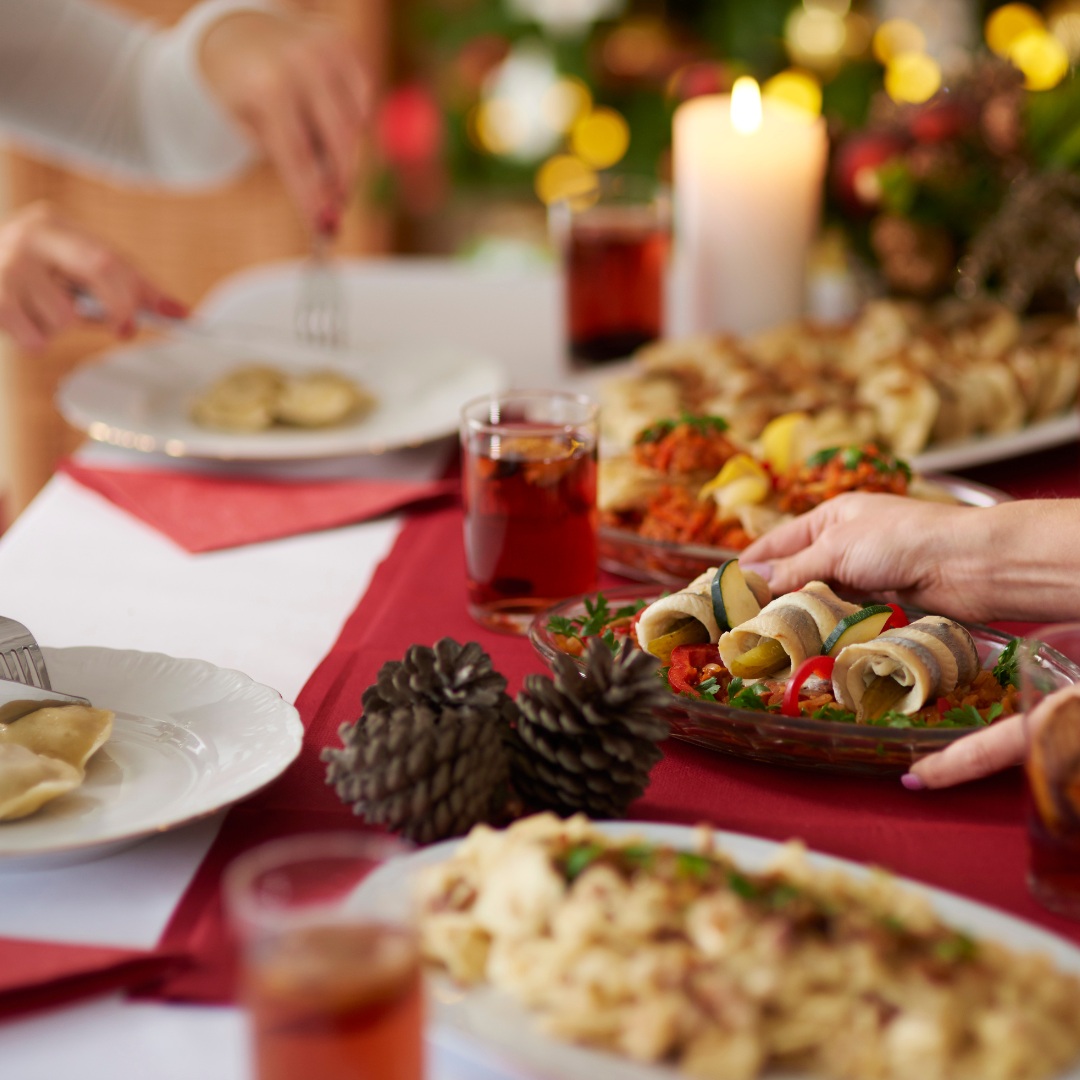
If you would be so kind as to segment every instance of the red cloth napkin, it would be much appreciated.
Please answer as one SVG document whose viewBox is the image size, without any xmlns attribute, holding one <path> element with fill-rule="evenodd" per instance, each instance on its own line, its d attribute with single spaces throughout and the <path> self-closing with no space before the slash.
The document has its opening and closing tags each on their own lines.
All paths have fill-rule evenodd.
<svg viewBox="0 0 1080 1080">
<path fill-rule="evenodd" d="M 422 481 L 374 480 L 281 481 L 205 475 L 164 470 L 126 470 L 85 466 L 68 458 L 60 467 L 64 472 L 158 530 L 192 554 L 255 543 L 371 519 L 421 501 L 457 491 L 457 479 Z"/>
<path fill-rule="evenodd" d="M 1080 942 L 1080 924 L 1047 913 L 1029 897 L 1025 883 L 1026 844 L 1022 786 L 1017 769 L 952 791 L 911 793 L 893 777 L 877 779 L 759 765 L 669 740 L 645 798 L 632 808 L 631 818 L 688 823 L 708 822 L 718 827 L 778 839 L 801 836 L 811 847 L 889 869 L 1011 911 Z M 467 616 L 460 511 L 454 508 L 420 515 L 408 524 L 330 653 L 308 681 L 297 703 L 306 728 L 305 746 L 298 760 L 279 781 L 229 813 L 217 840 L 181 902 L 163 940 L 163 949 L 189 952 L 193 963 L 181 973 L 163 980 L 149 992 L 172 1000 L 227 1002 L 233 993 L 232 959 L 223 923 L 218 887 L 221 869 L 233 856 L 264 839 L 287 832 L 361 826 L 325 784 L 321 748 L 338 744 L 337 727 L 359 715 L 360 696 L 385 660 L 400 659 L 409 645 L 449 635 L 460 641 L 479 640 L 516 693 L 524 675 L 544 668 L 526 640 L 486 631 Z"/>
<path fill-rule="evenodd" d="M 136 985 L 161 976 L 166 969 L 177 964 L 177 958 L 165 954 L 115 948 L 4 938 L 0 938 L 0 1016 L 7 1018 L 48 1005 L 56 1005 L 76 998 Z"/>
</svg>

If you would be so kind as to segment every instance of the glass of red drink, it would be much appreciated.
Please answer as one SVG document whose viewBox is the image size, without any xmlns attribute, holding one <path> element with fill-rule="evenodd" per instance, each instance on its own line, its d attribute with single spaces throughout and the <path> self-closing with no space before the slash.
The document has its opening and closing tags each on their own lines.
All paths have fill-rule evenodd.
<svg viewBox="0 0 1080 1080">
<path fill-rule="evenodd" d="M 670 196 L 662 183 L 644 176 L 606 175 L 599 178 L 595 187 L 552 206 L 552 231 L 563 261 L 567 342 L 573 366 L 585 367 L 626 358 L 641 346 L 662 336 L 665 318 L 665 283 L 671 236 Z"/>
<path fill-rule="evenodd" d="M 1025 766 L 1029 795 L 1029 885 L 1034 896 L 1045 906 L 1060 913 L 1080 918 L 1080 622 L 1045 627 L 1022 644 L 1020 674 L 1025 730 Z"/>
<path fill-rule="evenodd" d="M 535 615 L 555 602 L 593 589 L 597 584 L 598 561 L 596 492 L 597 480 L 598 406 L 585 395 L 544 390 L 514 392 L 477 399 L 463 407 L 461 429 L 465 548 L 469 612 L 490 629 L 524 634 Z"/>
<path fill-rule="evenodd" d="M 330 833 L 294 837 L 265 844 L 236 859 L 226 871 L 225 891 L 229 912 L 242 946 L 241 993 L 251 1021 L 256 1080 L 423 1080 L 423 999 L 419 944 L 407 898 L 380 888 L 372 875 L 378 868 L 408 852 L 408 846 L 386 836 L 355 833 Z"/>
</svg>

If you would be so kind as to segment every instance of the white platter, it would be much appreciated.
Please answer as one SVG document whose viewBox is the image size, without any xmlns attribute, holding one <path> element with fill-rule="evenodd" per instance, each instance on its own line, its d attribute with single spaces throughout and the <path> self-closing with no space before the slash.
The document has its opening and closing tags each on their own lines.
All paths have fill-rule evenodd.
<svg viewBox="0 0 1080 1080">
<path fill-rule="evenodd" d="M 955 470 L 1008 459 L 1075 441 L 1080 435 L 1080 412 L 1072 411 L 1063 415 L 1042 421 L 1008 434 L 978 436 L 961 441 L 930 447 L 911 459 L 912 467 L 923 472 Z"/>
<path fill-rule="evenodd" d="M 460 408 L 468 399 L 504 388 L 505 380 L 500 364 L 474 352 L 446 347 L 412 345 L 320 354 L 309 348 L 269 356 L 265 347 L 254 346 L 243 354 L 232 348 L 218 349 L 173 340 L 116 349 L 80 366 L 61 383 L 55 401 L 65 420 L 97 441 L 170 456 L 236 460 L 284 460 L 378 453 L 422 444 L 457 431 Z M 367 387 L 379 401 L 369 416 L 326 429 L 277 428 L 249 434 L 219 432 L 199 427 L 189 418 L 193 400 L 213 381 L 235 368 L 256 362 L 271 363 L 284 370 L 303 371 L 317 367 L 336 370 Z"/>
<path fill-rule="evenodd" d="M 603 1052 L 559 1042 L 539 1032 L 534 1019 L 508 996 L 487 986 L 463 991 L 444 976 L 429 979 L 430 1041 L 454 1056 L 515 1077 L 522 1075 L 541 1080 L 673 1080 L 681 1075 L 674 1068 L 640 1064 Z M 1038 951 L 1050 954 L 1061 969 L 1080 975 L 1080 949 L 1051 933 L 992 908 L 907 879 L 900 879 L 904 886 L 927 896 L 940 916 L 951 925 L 982 938 L 992 938 L 1019 951 Z M 395 888 L 406 895 L 414 871 L 449 857 L 461 841 L 448 841 L 389 864 L 378 875 L 379 893 Z M 695 830 L 684 826 L 621 822 L 600 824 L 601 830 L 614 837 L 634 836 L 687 849 L 694 848 Z M 716 831 L 718 845 L 748 871 L 760 870 L 775 854 L 780 844 L 740 834 Z M 816 867 L 841 869 L 853 875 L 866 876 L 868 869 L 850 861 L 812 852 L 809 859 Z M 808 1080 L 807 1074 L 768 1072 L 768 1080 Z M 1063 1075 L 1059 1080 L 1080 1080 L 1080 1067 Z"/>
<path fill-rule="evenodd" d="M 78 789 L 49 803 L 30 817 L 0 824 L 0 871 L 66 864 L 100 856 L 148 836 L 192 822 L 257 791 L 280 775 L 299 753 L 303 731 L 297 710 L 276 692 L 241 673 L 199 660 L 173 658 L 163 654 L 92 647 L 42 649 L 54 688 L 87 697 L 95 706 L 112 709 L 116 714 L 112 736 L 88 763 L 85 781 Z"/>
</svg>

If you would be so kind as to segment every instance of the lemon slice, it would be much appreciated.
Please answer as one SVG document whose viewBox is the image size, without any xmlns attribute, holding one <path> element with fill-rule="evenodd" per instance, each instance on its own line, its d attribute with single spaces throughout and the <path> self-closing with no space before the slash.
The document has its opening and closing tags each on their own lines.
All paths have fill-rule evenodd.
<svg viewBox="0 0 1080 1080">
<path fill-rule="evenodd" d="M 771 483 L 768 472 L 761 464 L 748 454 L 738 454 L 729 459 L 718 473 L 699 490 L 699 498 L 714 498 L 721 510 L 730 510 L 738 506 L 761 503 L 767 498 L 771 490 Z"/>
<path fill-rule="evenodd" d="M 803 412 L 790 412 L 775 418 L 766 425 L 761 434 L 760 441 L 762 456 L 777 473 L 786 472 L 802 459 L 803 444 L 810 430 L 811 421 L 809 415 Z"/>
</svg>

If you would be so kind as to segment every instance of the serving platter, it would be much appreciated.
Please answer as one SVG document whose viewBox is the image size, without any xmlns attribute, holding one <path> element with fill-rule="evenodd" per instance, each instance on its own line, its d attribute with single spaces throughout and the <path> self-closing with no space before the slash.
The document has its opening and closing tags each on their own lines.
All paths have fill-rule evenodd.
<svg viewBox="0 0 1080 1080">
<path fill-rule="evenodd" d="M 429 1042 L 467 1064 L 500 1071 L 500 1075 L 522 1075 L 549 1080 L 662 1080 L 684 1076 L 671 1067 L 638 1063 L 601 1051 L 557 1041 L 540 1030 L 534 1018 L 506 994 L 487 986 L 463 989 L 439 972 L 429 975 Z M 1080 974 L 1080 949 L 1067 941 L 1022 920 L 957 895 L 901 877 L 901 885 L 927 898 L 939 916 L 949 924 L 982 939 L 991 939 L 1019 952 L 1045 952 L 1064 971 Z M 452 839 L 387 864 L 371 880 L 381 894 L 396 891 L 404 903 L 410 895 L 416 872 L 452 856 L 461 841 Z M 638 822 L 595 823 L 613 839 L 639 838 L 645 842 L 692 850 L 696 847 L 696 830 L 689 827 Z M 739 866 L 749 872 L 761 871 L 778 852 L 780 843 L 719 830 L 714 833 L 719 848 L 731 855 Z M 872 870 L 857 863 L 810 851 L 807 858 L 816 869 L 839 870 L 854 877 L 866 878 Z M 807 1074 L 785 1070 L 766 1073 L 768 1080 L 808 1080 Z M 1080 1080 L 1080 1067 L 1061 1075 L 1058 1080 Z"/>
<path fill-rule="evenodd" d="M 738 556 L 737 550 L 645 538 L 630 530 L 602 525 L 599 530 L 599 564 L 606 570 L 634 580 L 655 582 L 666 585 L 683 585 L 709 567 Z M 1000 490 L 955 476 L 932 473 L 918 475 L 916 479 L 918 497 L 934 501 L 954 502 L 973 507 L 985 507 L 1011 501 L 1011 496 Z"/>
<path fill-rule="evenodd" d="M 87 697 L 93 705 L 116 712 L 112 736 L 88 762 L 84 784 L 26 818 L 0 823 L 0 871 L 59 865 L 100 857 L 148 836 L 195 821 L 252 794 L 279 776 L 299 753 L 303 731 L 297 710 L 275 691 L 238 672 L 195 659 L 177 659 L 163 654 L 93 647 L 47 648 L 42 649 L 54 687 Z"/>
<path fill-rule="evenodd" d="M 353 352 L 329 351 L 324 356 L 309 348 L 267 355 L 265 346 L 254 346 L 245 354 L 233 347 L 215 348 L 177 341 L 133 345 L 108 352 L 76 369 L 61 383 L 55 401 L 65 420 L 97 441 L 136 450 L 179 457 L 243 461 L 307 459 L 382 452 L 420 445 L 456 432 L 460 407 L 468 399 L 504 388 L 505 377 L 500 364 L 476 352 L 448 347 L 412 345 L 371 347 Z M 200 427 L 191 418 L 192 401 L 212 383 L 237 368 L 255 363 L 270 363 L 284 371 L 299 373 L 317 368 L 339 372 L 371 391 L 378 403 L 367 416 L 329 428 L 275 428 L 253 433 L 222 432 Z"/>
<path fill-rule="evenodd" d="M 972 732 L 971 728 L 895 728 L 803 717 L 795 718 L 672 694 L 661 713 L 670 725 L 672 737 L 713 750 L 769 764 L 888 777 L 906 772 L 915 761 Z M 561 652 L 547 624 L 551 616 L 576 617 L 585 615 L 584 596 L 558 603 L 537 617 L 530 628 L 530 642 L 548 665 Z M 991 666 L 1014 637 L 988 627 L 967 625 L 979 652 L 981 668 Z M 603 590 L 612 608 L 640 601 L 651 602 L 663 594 L 631 584 Z M 1080 669 L 1062 656 L 1049 665 L 1057 685 L 1080 681 Z M 912 619 L 922 613 L 910 611 Z"/>
</svg>

